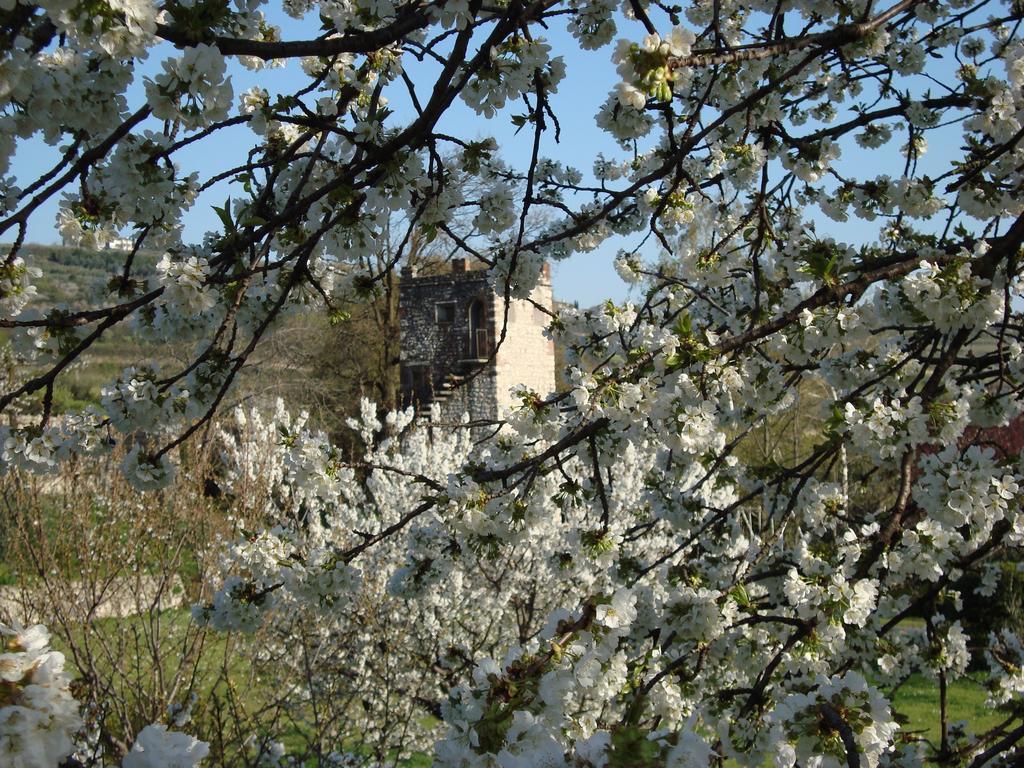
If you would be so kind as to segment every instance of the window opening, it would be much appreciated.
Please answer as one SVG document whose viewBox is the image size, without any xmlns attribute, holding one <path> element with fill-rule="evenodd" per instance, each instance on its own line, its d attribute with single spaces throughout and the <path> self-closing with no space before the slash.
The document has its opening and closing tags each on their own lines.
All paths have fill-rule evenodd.
<svg viewBox="0 0 1024 768">
<path fill-rule="evenodd" d="M 438 324 L 452 324 L 455 319 L 455 302 L 442 302 L 435 304 L 435 319 Z"/>
</svg>

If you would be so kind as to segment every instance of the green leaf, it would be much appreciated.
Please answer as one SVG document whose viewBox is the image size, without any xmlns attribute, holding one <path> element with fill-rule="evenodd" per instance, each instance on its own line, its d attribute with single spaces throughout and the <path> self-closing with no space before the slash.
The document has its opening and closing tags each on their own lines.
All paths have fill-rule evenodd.
<svg viewBox="0 0 1024 768">
<path fill-rule="evenodd" d="M 231 216 L 230 209 L 231 198 L 229 196 L 222 207 L 211 206 L 224 226 L 225 232 L 229 234 L 235 232 L 237 228 Z"/>
</svg>

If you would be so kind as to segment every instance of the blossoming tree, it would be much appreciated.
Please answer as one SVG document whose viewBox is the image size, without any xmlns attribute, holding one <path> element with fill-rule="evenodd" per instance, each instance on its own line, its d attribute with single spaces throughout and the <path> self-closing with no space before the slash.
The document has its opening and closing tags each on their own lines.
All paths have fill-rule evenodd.
<svg viewBox="0 0 1024 768">
<path fill-rule="evenodd" d="M 955 615 L 958 602 L 983 599 L 997 588 L 998 562 L 1016 558 L 1024 541 L 1019 459 L 961 439 L 968 427 L 1007 425 L 1019 415 L 1023 384 L 1020 268 L 1024 230 L 1024 49 L 1021 4 L 984 0 L 695 0 L 682 6 L 644 0 L 368 2 L 251 2 L 115 0 L 30 3 L 8 0 L 0 8 L 0 207 L 0 320 L 23 364 L 0 409 L 40 397 L 39 421 L 3 428 L 4 467 L 56 472 L 65 458 L 130 440 L 124 472 L 141 489 L 159 489 L 174 477 L 176 449 L 211 420 L 257 343 L 290 311 L 332 311 L 336 296 L 366 282 L 357 267 L 397 212 L 407 228 L 392 257 L 397 266 L 413 233 L 439 233 L 490 267 L 497 291 L 526 297 L 544 264 L 615 241 L 620 274 L 637 283 L 637 303 L 556 313 L 549 331 L 569 348 L 571 392 L 522 394 L 522 407 L 479 444 L 419 432 L 410 414 L 362 416 L 366 455 L 348 462 L 323 438 L 278 416 L 259 466 L 239 442 L 226 451 L 236 478 L 261 465 L 278 489 L 266 531 L 237 542 L 215 600 L 194 610 L 195 620 L 226 631 L 295 627 L 295 617 L 323 617 L 326 643 L 346 636 L 372 603 L 407 612 L 405 644 L 348 643 L 346 650 L 366 686 L 383 654 L 395 653 L 406 681 L 364 706 L 368 742 L 392 730 L 376 717 L 404 695 L 405 719 L 418 702 L 444 722 L 433 758 L 442 766 L 764 765 L 993 764 L 1010 759 L 1024 739 L 1024 644 L 1012 628 L 972 637 Z M 37 629 L 12 632 L 0 670 L 0 747 L 30 766 L 33 734 L 46 739 L 45 759 L 67 755 L 78 716 Z M 135 245 L 94 304 L 40 309 L 33 301 L 39 269 L 18 255 L 31 223 L 56 198 L 63 237 L 96 246 L 127 235 Z M 561 127 L 552 99 L 573 59 L 544 40 L 552 26 L 567 27 L 579 49 L 607 49 L 620 78 L 591 105 L 595 120 L 621 150 L 578 169 L 543 156 Z M 101 406 L 57 420 L 51 412 L 55 383 L 111 329 L 127 324 L 142 338 L 195 340 L 193 358 L 172 371 L 140 361 L 104 389 Z M 793 455 L 757 461 L 749 445 L 803 390 L 828 393 L 803 404 L 812 433 Z M 915 672 L 938 681 L 937 740 L 901 730 L 891 693 Z M 1000 723 L 988 729 L 950 723 L 946 692 L 973 657 Z M 234 180 L 219 226 L 198 243 L 182 242 L 181 223 L 199 194 Z M 149 752 L 192 765 L 206 754 L 203 746 L 153 725 L 124 765 Z M 239 161 L 185 173 L 179 159 L 224 133 L 249 138 Z M 531 145 L 523 163 L 500 162 L 482 121 L 515 122 Z M 292 67 L 294 89 L 232 91 L 238 68 Z M 53 166 L 27 179 L 18 161 L 44 141 L 57 149 Z M 132 264 L 138 248 L 163 250 L 156 277 L 143 281 Z M 460 134 L 444 119 L 459 99 L 481 117 Z M 52 699 L 33 694 L 36 678 L 52 681 Z M 307 33 L 283 39 L 274 21 Z M 409 102 L 405 118 L 387 105 Z M 543 212 L 541 232 L 525 222 Z"/>
</svg>

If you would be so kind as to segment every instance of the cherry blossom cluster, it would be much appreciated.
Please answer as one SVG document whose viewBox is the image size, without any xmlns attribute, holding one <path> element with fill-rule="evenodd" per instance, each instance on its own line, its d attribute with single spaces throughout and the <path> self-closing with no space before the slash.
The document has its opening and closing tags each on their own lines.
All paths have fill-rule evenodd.
<svg viewBox="0 0 1024 768">
<path fill-rule="evenodd" d="M 339 726 L 322 737 L 337 764 L 430 750 L 440 766 L 743 765 L 917 765 L 928 759 L 984 766 L 1022 749 L 1020 626 L 973 626 L 963 605 L 1003 589 L 1004 571 L 1023 557 L 1022 458 L 1001 433 L 1018 431 L 1024 383 L 1021 268 L 1024 242 L 1024 62 L 1020 2 L 944 0 L 653 3 L 564 0 L 483 4 L 461 0 L 287 0 L 284 4 L 99 0 L 83 4 L 7 2 L 0 7 L 0 237 L 0 323 L 16 364 L 0 400 L 0 468 L 59 473 L 69 457 L 128 445 L 122 470 L 138 489 L 159 490 L 175 478 L 183 444 L 209 431 L 251 355 L 290 315 L 320 313 L 339 322 L 343 302 L 373 294 L 383 276 L 363 266 L 377 254 L 394 270 L 429 243 L 487 266 L 497 295 L 528 299 L 549 261 L 606 252 L 633 287 L 630 301 L 554 311 L 546 332 L 566 355 L 561 392 L 516 391 L 518 406 L 493 426 L 441 424 L 437 412 L 382 413 L 366 402 L 350 426 L 359 448 L 344 451 L 302 417 L 252 410 L 219 427 L 225 487 L 251 501 L 236 539 L 224 543 L 223 578 L 193 613 L 197 623 L 267 638 L 262 659 L 297 712 L 334 705 Z M 75 306 L 47 306 L 43 270 L 23 250 L 31 228 L 56 208 L 60 234 L 83 247 L 125 246 L 117 272 Z M 940 706 L 938 744 L 901 728 L 893 692 L 914 673 L 935 681 L 944 702 L 950 682 L 969 674 L 985 683 L 1004 723 L 991 730 L 953 726 Z M 185 342 L 188 360 L 137 361 L 102 388 L 97 404 L 75 414 L 56 413 L 54 388 L 116 328 L 154 343 Z M 66 690 L 57 659 L 29 634 L 11 642 L 11 701 L 46 719 L 44 749 L 67 749 L 76 720 L 45 715 Z M 566 96 L 591 115 L 603 152 L 577 169 L 561 156 Z M 552 27 L 615 66 L 614 81 L 589 86 Z M 128 759 L 183 751 L 194 764 L 204 749 L 153 725 Z M 284 765 L 282 733 L 253 733 L 252 760 Z M 215 198 L 211 231 L 186 239 L 183 225 L 204 196 Z M 235 83 L 265 65 L 291 71 L 236 93 Z M 464 104 L 479 118 L 469 126 L 451 118 Z M 50 165 L 23 162 L 46 144 Z M 289 15 L 288 35 L 269 22 Z"/>
<path fill-rule="evenodd" d="M 0 625 L 0 752 L 2 764 L 16 768 L 51 768 L 59 765 L 75 751 L 76 740 L 83 725 L 78 704 L 70 690 L 71 677 L 64 668 L 64 655 L 50 648 L 50 634 L 42 624 L 26 627 Z M 208 745 L 186 734 L 168 730 L 165 725 L 154 724 L 143 728 L 122 763 L 122 768 L 194 768 L 209 752 Z"/>
</svg>

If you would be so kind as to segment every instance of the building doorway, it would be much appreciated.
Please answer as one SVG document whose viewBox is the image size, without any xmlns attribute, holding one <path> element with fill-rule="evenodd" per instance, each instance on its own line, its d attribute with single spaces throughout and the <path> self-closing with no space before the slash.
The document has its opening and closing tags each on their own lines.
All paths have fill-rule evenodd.
<svg viewBox="0 0 1024 768">
<path fill-rule="evenodd" d="M 468 347 L 468 358 L 473 359 L 481 359 L 489 356 L 489 347 L 485 319 L 485 306 L 483 300 L 477 299 L 470 303 L 468 314 L 468 326 L 469 330 Z"/>
</svg>

